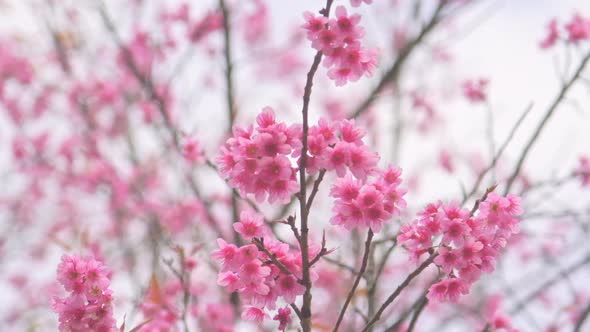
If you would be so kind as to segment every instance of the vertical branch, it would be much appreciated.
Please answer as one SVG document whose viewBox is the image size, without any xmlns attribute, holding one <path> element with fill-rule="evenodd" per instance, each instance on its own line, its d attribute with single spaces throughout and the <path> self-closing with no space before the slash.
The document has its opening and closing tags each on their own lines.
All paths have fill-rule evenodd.
<svg viewBox="0 0 590 332">
<path fill-rule="evenodd" d="M 344 304 L 341 310 L 336 323 L 334 327 L 333 332 L 337 332 L 342 321 L 348 306 L 352 299 L 358 286 L 360 281 L 366 269 L 369 256 L 371 249 L 371 244 L 373 236 L 373 232 L 370 228 L 367 234 L 367 238 L 365 244 L 364 253 L 360 269 L 358 274 L 348 294 Z"/>
<path fill-rule="evenodd" d="M 230 12 L 226 4 L 225 0 L 219 0 L 219 5 L 223 18 L 223 28 L 224 50 L 225 73 L 226 95 L 227 110 L 228 122 L 227 133 L 230 134 L 234 125 L 236 113 L 235 106 L 235 98 L 233 76 L 233 66 L 231 54 L 231 39 Z M 237 195 L 235 191 L 231 191 L 231 198 L 232 222 L 237 222 L 239 218 Z M 234 241 L 237 245 L 241 245 L 241 239 L 238 233 L 234 231 Z"/>
<path fill-rule="evenodd" d="M 305 292 L 303 296 L 303 301 L 301 309 L 301 325 L 303 332 L 307 332 L 311 331 L 311 299 L 312 301 L 311 289 L 312 285 L 310 277 L 309 247 L 308 240 L 309 231 L 308 226 L 308 219 L 309 211 L 307 206 L 306 169 L 308 145 L 307 138 L 309 126 L 308 121 L 308 112 L 314 77 L 320 64 L 323 55 L 321 51 L 318 51 L 315 56 L 311 67 L 307 75 L 306 85 L 304 89 L 302 113 L 302 145 L 299 169 L 299 176 L 300 190 L 298 196 L 300 204 L 300 221 L 301 237 L 300 246 L 302 261 L 302 282 L 305 287 Z M 320 12 L 326 17 L 328 17 L 333 0 L 327 0 L 326 7 Z"/>
<path fill-rule="evenodd" d="M 233 77 L 233 65 L 231 47 L 231 33 L 230 12 L 225 1 L 226 0 L 219 0 L 219 7 L 221 11 L 223 19 L 224 63 L 225 61 L 225 76 L 227 112 L 228 120 L 227 134 L 231 135 L 235 120 L 236 115 L 235 104 L 235 97 Z M 239 217 L 237 192 L 233 189 L 230 193 L 231 197 L 231 203 L 232 223 L 238 222 Z M 239 296 L 237 292 L 233 292 L 230 296 L 230 300 L 236 313 L 239 307 Z M 239 235 L 234 229 L 233 234 L 234 243 L 239 246 L 243 243 Z"/>
</svg>

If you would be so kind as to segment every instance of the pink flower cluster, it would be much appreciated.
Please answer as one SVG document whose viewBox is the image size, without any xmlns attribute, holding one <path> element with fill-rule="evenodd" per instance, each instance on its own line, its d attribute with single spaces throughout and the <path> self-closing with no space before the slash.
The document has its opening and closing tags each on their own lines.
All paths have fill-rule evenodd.
<svg viewBox="0 0 590 332">
<path fill-rule="evenodd" d="M 0 77 L 3 77 L 0 81 L 0 96 L 2 95 L 4 82 L 11 78 L 26 86 L 32 82 L 33 74 L 33 68 L 31 64 L 28 60 L 13 53 L 14 47 L 8 43 L 0 40 Z"/>
<path fill-rule="evenodd" d="M 570 44 L 577 44 L 582 41 L 589 40 L 590 38 L 590 19 L 583 16 L 578 13 L 576 13 L 568 23 L 563 26 L 567 34 L 566 39 Z M 559 28 L 557 19 L 552 19 L 547 26 L 547 34 L 543 40 L 539 44 L 541 48 L 551 48 L 559 39 L 561 34 Z"/>
<path fill-rule="evenodd" d="M 589 186 L 590 188 L 590 157 L 584 156 L 580 158 L 579 167 L 575 170 L 575 174 L 580 177 L 580 178 L 582 182 L 582 186 Z"/>
<path fill-rule="evenodd" d="M 306 22 L 302 27 L 307 31 L 307 37 L 312 43 L 312 47 L 317 50 L 322 52 L 325 56 L 323 63 L 325 67 L 330 68 L 328 72 L 328 77 L 336 82 L 337 87 L 345 84 L 349 81 L 358 81 L 363 75 L 371 77 L 377 62 L 377 53 L 376 49 L 366 49 L 361 46 L 360 40 L 364 35 L 364 30 L 359 24 L 361 16 L 357 14 L 349 16 L 344 6 L 338 6 L 335 11 L 336 18 L 330 19 L 323 16 L 317 16 L 309 12 L 304 12 L 304 18 Z M 353 3 L 359 4 L 360 0 Z"/>
<path fill-rule="evenodd" d="M 514 195 L 503 197 L 494 193 L 490 193 L 484 202 L 480 203 L 478 215 L 472 216 L 469 210 L 460 207 L 456 204 L 443 205 L 440 201 L 436 204 L 430 204 L 419 214 L 419 218 L 410 224 L 402 226 L 398 239 L 412 254 L 415 260 L 423 254 L 434 249 L 435 246 L 439 247 L 438 255 L 433 262 L 446 274 L 446 278 L 430 287 L 428 296 L 431 300 L 443 302 L 448 301 L 456 302 L 462 294 L 467 294 L 472 284 L 479 279 L 483 272 L 491 273 L 495 268 L 495 263 L 502 249 L 506 246 L 508 239 L 519 231 L 517 215 L 521 215 L 520 198 Z M 440 242 L 436 245 L 434 241 L 440 238 Z"/>
<path fill-rule="evenodd" d="M 182 291 L 180 283 L 176 281 L 166 283 L 162 288 L 156 278 L 152 277 L 149 287 L 143 300 L 140 306 L 143 315 L 147 322 L 140 330 L 142 332 L 148 332 L 171 331 L 173 330 L 181 315 L 180 311 L 175 304 L 176 298 Z"/>
<path fill-rule="evenodd" d="M 320 119 L 318 124 L 309 128 L 308 137 L 308 147 L 309 155 L 307 159 L 307 171 L 312 175 L 321 169 L 325 169 L 329 171 L 335 171 L 339 177 L 344 176 L 348 170 L 357 178 L 365 181 L 370 174 L 374 172 L 379 158 L 378 154 L 372 151 L 362 140 L 365 135 L 364 130 L 356 126 L 353 120 L 344 120 L 334 123 L 330 123 L 324 119 Z"/>
<path fill-rule="evenodd" d="M 59 315 L 59 331 L 72 332 L 92 331 L 101 332 L 113 332 L 117 331 L 112 309 L 112 293 L 109 288 L 111 273 L 103 263 L 92 257 L 83 258 L 78 256 L 63 255 L 57 269 L 57 279 L 69 294 L 67 298 L 53 298 L 52 308 Z"/>
<path fill-rule="evenodd" d="M 271 203 L 276 201 L 287 202 L 299 188 L 296 175 L 296 169 L 289 158 L 301 153 L 301 125 L 295 125 L 288 126 L 282 122 L 276 122 L 274 113 L 271 108 L 267 107 L 257 117 L 257 128 L 250 126 L 248 128 L 234 127 L 233 136 L 229 138 L 221 149 L 221 153 L 217 160 L 220 173 L 224 178 L 229 179 L 229 184 L 238 189 L 241 195 L 254 194 L 257 201 L 263 202 L 266 198 Z"/>
<path fill-rule="evenodd" d="M 205 158 L 203 149 L 199 142 L 196 138 L 190 136 L 186 137 L 182 143 L 182 153 L 184 158 L 191 163 L 198 164 L 204 162 Z"/>
<path fill-rule="evenodd" d="M 356 179 L 351 176 L 347 176 L 338 180 L 331 189 L 330 196 L 336 199 L 333 209 L 334 215 L 331 220 L 332 224 L 344 226 L 346 229 L 351 230 L 358 227 L 363 228 L 370 228 L 375 232 L 379 232 L 383 225 L 394 216 L 400 214 L 400 209 L 405 207 L 406 203 L 403 197 L 407 190 L 400 187 L 401 181 L 401 169 L 394 167 L 390 167 L 386 170 L 381 172 L 374 178 L 364 183 Z"/>
<path fill-rule="evenodd" d="M 287 202 L 299 188 L 296 175 L 297 169 L 292 159 L 301 157 L 301 125 L 288 126 L 282 122 L 276 122 L 274 112 L 268 106 L 257 117 L 257 127 L 234 128 L 234 135 L 226 141 L 217 160 L 220 172 L 224 178 L 229 179 L 229 184 L 238 189 L 241 195 L 254 194 L 258 201 L 263 201 L 268 198 L 269 202 Z M 362 141 L 366 133 L 351 120 L 343 120 L 331 123 L 321 118 L 318 123 L 310 127 L 308 133 L 308 153 L 306 161 L 306 171 L 312 175 L 323 169 L 329 171 L 335 171 L 340 178 L 349 172 L 357 178 L 365 182 L 368 176 L 375 172 L 379 156 Z"/>
<path fill-rule="evenodd" d="M 219 285 L 223 286 L 230 292 L 239 292 L 246 307 L 242 315 L 242 319 L 260 322 L 270 317 L 265 310 L 277 310 L 277 300 L 282 299 L 286 304 L 294 303 L 297 297 L 305 293 L 305 288 L 300 282 L 302 270 L 301 263 L 301 255 L 299 251 L 290 249 L 289 245 L 270 238 L 255 237 L 265 233 L 263 226 L 259 224 L 261 217 L 251 213 L 242 213 L 240 223 L 236 223 L 236 230 L 247 238 L 254 237 L 258 244 L 250 244 L 238 247 L 221 239 L 216 240 L 220 248 L 210 255 L 222 265 L 217 281 Z M 280 309 L 273 319 L 279 321 L 280 329 L 284 329 L 290 321 L 290 310 Z M 318 254 L 318 248 L 312 247 L 310 255 L 314 256 Z M 274 261 L 280 262 L 281 268 Z"/>
<path fill-rule="evenodd" d="M 489 83 L 489 80 L 483 78 L 476 80 L 468 80 L 463 83 L 462 87 L 464 96 L 472 103 L 476 103 L 485 102 L 487 98 L 486 89 Z"/>
</svg>

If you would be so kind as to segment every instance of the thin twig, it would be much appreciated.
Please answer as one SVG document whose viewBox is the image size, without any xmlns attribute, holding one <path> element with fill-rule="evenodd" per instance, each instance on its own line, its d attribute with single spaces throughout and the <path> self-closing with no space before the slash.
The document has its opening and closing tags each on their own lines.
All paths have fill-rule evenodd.
<svg viewBox="0 0 590 332">
<path fill-rule="evenodd" d="M 334 327 L 333 332 L 337 332 L 346 312 L 347 308 L 353 297 L 360 282 L 360 280 L 366 269 L 370 251 L 371 251 L 371 243 L 374 233 L 370 228 L 367 234 L 367 240 L 366 238 L 364 253 L 358 275 L 357 276 L 348 294 Z"/>
<path fill-rule="evenodd" d="M 543 118 L 528 141 L 520 156 L 520 157 L 511 175 L 508 180 L 504 191 L 504 195 L 510 192 L 511 188 L 519 174 L 526 159 L 532 147 L 538 139 L 542 131 L 546 126 L 549 120 L 563 100 L 570 89 L 580 76 L 590 59 L 590 51 L 583 59 L 576 70 L 574 74 L 564 85 L 548 109 Z"/>
<path fill-rule="evenodd" d="M 372 319 L 367 324 L 363 329 L 362 332 L 368 331 L 381 317 L 384 311 L 401 293 L 411 282 L 417 276 L 425 269 L 431 264 L 438 255 L 438 253 L 434 253 L 417 268 L 406 277 L 406 278 L 385 301 L 378 310 Z"/>
<path fill-rule="evenodd" d="M 474 185 L 469 193 L 465 196 L 463 200 L 463 204 L 474 195 L 477 191 L 483 179 L 488 172 L 495 167 L 497 162 L 502 155 L 504 151 L 514 136 L 516 132 L 528 114 L 532 109 L 533 105 L 534 104 L 530 103 L 512 128 L 508 136 L 501 146 L 497 153 L 494 157 L 490 165 L 483 171 L 479 175 Z"/>
<path fill-rule="evenodd" d="M 392 66 L 383 76 L 378 84 L 369 95 L 356 109 L 349 118 L 356 118 L 369 109 L 369 108 L 389 83 L 396 80 L 400 73 L 403 66 L 408 59 L 414 49 L 418 46 L 440 21 L 440 15 L 447 1 L 440 1 L 434 13 L 430 19 L 415 38 L 406 44 L 404 48 L 400 51 L 398 56 Z"/>
</svg>

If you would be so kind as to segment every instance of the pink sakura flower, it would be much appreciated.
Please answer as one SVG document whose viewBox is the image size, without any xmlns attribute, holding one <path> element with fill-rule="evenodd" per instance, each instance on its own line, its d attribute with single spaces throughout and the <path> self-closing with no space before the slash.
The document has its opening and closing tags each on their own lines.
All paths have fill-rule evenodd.
<svg viewBox="0 0 590 332">
<path fill-rule="evenodd" d="M 547 28 L 547 34 L 545 38 L 541 41 L 539 45 L 542 49 L 546 49 L 551 47 L 556 43 L 559 38 L 558 21 L 554 18 L 548 23 Z"/>
<path fill-rule="evenodd" d="M 453 249 L 449 249 L 448 247 L 442 247 L 439 251 L 439 255 L 435 258 L 434 263 L 438 265 L 445 273 L 450 274 L 459 264 L 459 260 L 460 258 L 458 252 Z"/>
<path fill-rule="evenodd" d="M 343 177 L 346 173 L 346 166 L 349 162 L 349 151 L 346 144 L 338 144 L 331 148 L 328 148 L 328 152 L 326 158 L 326 163 L 325 168 L 329 170 L 335 170 L 338 176 Z"/>
<path fill-rule="evenodd" d="M 249 240 L 255 238 L 263 237 L 264 233 L 264 225 L 262 216 L 255 213 L 245 211 L 240 214 L 240 221 L 233 224 L 233 228 L 241 235 L 245 238 Z"/>
<path fill-rule="evenodd" d="M 406 207 L 403 197 L 406 191 L 398 187 L 401 181 L 399 177 L 400 173 L 399 169 L 392 168 L 383 172 L 379 172 L 376 178 L 364 183 L 354 180 L 352 176 L 347 176 L 336 181 L 329 194 L 336 199 L 332 211 L 335 213 L 331 220 L 331 224 L 341 225 L 349 230 L 359 227 L 369 227 L 376 232 L 380 230 L 384 222 L 393 216 L 400 214 L 400 208 Z"/>
<path fill-rule="evenodd" d="M 272 318 L 280 323 L 278 329 L 284 331 L 287 327 L 287 326 L 291 321 L 291 311 L 289 307 L 284 307 L 286 308 L 279 308 L 277 314 Z"/>
<path fill-rule="evenodd" d="M 578 168 L 573 173 L 580 177 L 582 184 L 582 186 L 590 186 L 590 157 L 584 156 L 580 158 L 580 159 Z"/>
<path fill-rule="evenodd" d="M 317 16 L 309 12 L 304 12 L 303 15 L 306 23 L 301 26 L 307 31 L 307 38 L 312 41 L 318 39 L 320 33 L 324 30 L 325 26 L 328 22 L 327 18 L 323 16 Z"/>
<path fill-rule="evenodd" d="M 264 40 L 268 34 L 268 9 L 266 5 L 263 1 L 259 0 L 254 0 L 255 8 L 253 12 L 246 15 L 243 21 L 244 31 L 244 36 L 246 41 L 250 44 L 254 44 L 260 42 Z"/>
<path fill-rule="evenodd" d="M 373 0 L 350 0 L 352 6 L 355 7 L 359 7 L 363 2 L 367 4 L 371 4 Z"/>
<path fill-rule="evenodd" d="M 307 12 L 303 15 L 306 22 L 302 27 L 307 31 L 307 38 L 312 42 L 312 47 L 321 52 L 325 55 L 323 65 L 328 68 L 328 77 L 336 82 L 336 86 L 341 86 L 350 81 L 358 81 L 363 75 L 371 77 L 376 67 L 377 61 L 377 49 L 366 49 L 361 46 L 360 40 L 364 34 L 364 30 L 359 24 L 361 18 L 359 14 L 348 15 L 346 8 L 342 6 L 338 6 L 335 11 L 335 18 L 328 20 L 323 17 L 317 17 Z"/>
<path fill-rule="evenodd" d="M 258 281 L 270 275 L 271 269 L 267 266 L 262 266 L 262 262 L 255 260 L 246 263 L 242 265 L 239 271 L 240 278 L 241 278 L 245 281 Z"/>
<path fill-rule="evenodd" d="M 205 159 L 203 150 L 200 144 L 196 139 L 192 137 L 188 137 L 183 141 L 182 145 L 182 149 L 183 157 L 188 161 L 192 163 L 202 163 Z"/>
<path fill-rule="evenodd" d="M 565 29 L 568 34 L 568 41 L 571 43 L 576 44 L 581 41 L 586 40 L 590 38 L 590 20 L 578 14 L 575 14 L 569 23 L 565 24 Z"/>
<path fill-rule="evenodd" d="M 239 260 L 241 264 L 252 261 L 258 258 L 259 251 L 255 244 L 249 244 L 238 248 L 238 260 Z"/>
<path fill-rule="evenodd" d="M 361 19 L 361 16 L 357 14 L 349 16 L 344 6 L 338 6 L 335 10 L 335 19 L 330 20 L 329 27 L 343 40 L 349 40 L 353 42 L 360 38 L 364 36 L 364 29 L 358 25 Z"/>
<path fill-rule="evenodd" d="M 233 272 L 221 272 L 218 276 L 217 280 L 217 284 L 221 286 L 226 287 L 229 292 L 234 292 L 241 288 L 242 286 L 241 280 L 237 274 Z"/>
<path fill-rule="evenodd" d="M 115 332 L 116 328 L 112 310 L 112 294 L 109 288 L 110 282 L 110 272 L 103 264 L 92 257 L 85 258 L 63 255 L 57 270 L 58 280 L 70 294 L 65 298 L 53 298 L 52 307 L 59 317 L 59 330 L 64 332 L 71 331 L 98 331 Z"/>
<path fill-rule="evenodd" d="M 268 314 L 266 314 L 264 310 L 256 307 L 248 307 L 247 309 L 243 311 L 241 317 L 245 320 L 249 321 L 253 321 L 259 324 L 263 322 L 263 320 L 269 317 Z"/>
<path fill-rule="evenodd" d="M 220 12 L 210 12 L 205 14 L 201 19 L 193 23 L 190 23 L 187 33 L 189 38 L 191 42 L 196 43 L 200 41 L 210 34 L 216 31 L 221 29 L 223 25 L 223 18 Z"/>
<path fill-rule="evenodd" d="M 297 296 L 303 295 L 305 291 L 305 287 L 299 283 L 295 277 L 291 275 L 284 275 L 277 280 L 277 291 L 279 295 L 283 296 L 283 297 L 287 303 L 294 303 Z"/>
<path fill-rule="evenodd" d="M 81 259 L 76 256 L 63 255 L 61 258 L 61 262 L 58 266 L 57 270 L 58 280 L 64 287 L 68 291 L 72 291 L 77 288 L 84 283 L 84 279 L 86 275 L 86 267 L 87 263 L 86 260 Z"/>
<path fill-rule="evenodd" d="M 272 109 L 266 107 L 257 118 L 258 127 L 254 128 L 234 128 L 233 136 L 228 139 L 222 149 L 217 161 L 221 175 L 229 181 L 230 185 L 236 188 L 242 195 L 253 194 L 257 201 L 263 201 L 267 198 L 270 203 L 277 201 L 287 202 L 298 189 L 296 171 L 289 158 L 296 155 L 301 146 L 300 137 L 302 127 L 295 125 L 289 127 L 283 123 L 276 123 Z"/>
<path fill-rule="evenodd" d="M 442 149 L 439 154 L 438 161 L 439 164 L 442 168 L 444 170 L 448 173 L 453 173 L 455 169 L 454 163 L 453 162 L 452 157 L 448 150 L 444 149 Z"/>
<path fill-rule="evenodd" d="M 427 295 L 428 299 L 434 302 L 457 302 L 460 296 L 468 293 L 468 289 L 459 279 L 455 278 L 449 278 L 451 279 L 446 279 L 439 282 L 430 287 Z"/>
<path fill-rule="evenodd" d="M 429 299 L 440 301 L 456 301 L 460 295 L 468 293 L 471 284 L 478 280 L 483 272 L 492 272 L 495 267 L 496 261 L 510 236 L 518 232 L 518 220 L 516 216 L 521 214 L 520 198 L 514 195 L 503 197 L 491 192 L 484 201 L 480 203 L 477 217 L 472 217 L 470 211 L 455 204 L 443 205 L 442 203 L 430 204 L 422 211 L 418 213 L 419 218 L 411 223 L 401 227 L 398 241 L 410 251 L 413 259 L 417 259 L 427 251 L 433 247 L 433 242 L 440 238 L 438 255 L 433 262 L 449 277 L 429 288 Z"/>
<path fill-rule="evenodd" d="M 480 79 L 478 80 L 469 80 L 465 81 L 462 85 L 463 92 L 465 96 L 470 102 L 475 103 L 485 102 L 487 98 L 486 89 L 489 83 L 488 79 Z"/>
<path fill-rule="evenodd" d="M 222 239 L 220 237 L 217 241 L 219 248 L 211 253 L 211 257 L 218 261 L 222 262 L 222 271 L 232 270 L 241 264 L 238 260 L 238 248 L 233 244 L 229 244 Z"/>
<path fill-rule="evenodd" d="M 465 222 L 465 220 L 459 218 L 453 219 L 448 219 L 444 218 L 442 222 L 442 227 L 443 233 L 442 244 L 450 244 L 452 243 L 457 246 L 462 246 L 464 242 L 466 236 L 468 236 L 470 232 L 470 228 Z"/>
</svg>

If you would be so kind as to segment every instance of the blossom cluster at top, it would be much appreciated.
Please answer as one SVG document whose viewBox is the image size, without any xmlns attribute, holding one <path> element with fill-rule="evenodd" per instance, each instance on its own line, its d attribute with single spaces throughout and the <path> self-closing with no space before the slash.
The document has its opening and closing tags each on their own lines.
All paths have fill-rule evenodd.
<svg viewBox="0 0 590 332">
<path fill-rule="evenodd" d="M 253 194 L 258 201 L 287 202 L 299 189 L 296 173 L 301 155 L 302 139 L 302 129 L 300 125 L 288 125 L 283 122 L 277 122 L 271 108 L 267 107 L 257 116 L 257 127 L 235 127 L 233 135 L 225 143 L 217 160 L 220 172 L 224 178 L 229 179 L 229 184 L 238 190 L 241 195 Z M 334 171 L 340 178 L 349 173 L 364 183 L 371 174 L 375 173 L 379 155 L 371 150 L 362 140 L 366 133 L 351 120 L 331 122 L 321 118 L 317 124 L 310 127 L 308 133 L 308 151 L 306 159 L 306 172 L 313 175 L 321 170 Z M 296 162 L 292 162 L 291 158 L 297 158 Z"/>
<path fill-rule="evenodd" d="M 566 34 L 563 38 L 569 43 L 576 45 L 580 42 L 590 39 L 590 19 L 576 13 L 569 22 L 563 25 Z M 558 25 L 557 19 L 552 19 L 547 26 L 547 34 L 544 39 L 540 42 L 539 46 L 544 49 L 554 46 L 559 39 L 562 38 L 563 33 Z"/>
<path fill-rule="evenodd" d="M 352 15 L 348 15 L 346 8 L 342 6 L 338 6 L 335 11 L 336 18 L 330 19 L 323 16 L 317 16 L 309 12 L 304 12 L 304 18 L 306 22 L 302 27 L 306 30 L 307 37 L 312 43 L 312 47 L 317 50 L 322 52 L 325 56 L 323 63 L 325 67 L 330 68 L 328 72 L 329 78 L 335 81 L 337 86 L 341 86 L 345 84 L 349 81 L 358 81 L 363 75 L 371 77 L 377 62 L 377 53 L 376 49 L 367 49 L 362 47 L 361 43 L 361 39 L 364 35 L 364 30 L 359 24 L 361 16 L 357 14 Z M 353 1 L 353 4 L 360 4 L 360 1 Z"/>
<path fill-rule="evenodd" d="M 331 224 L 341 225 L 350 230 L 358 227 L 369 228 L 375 232 L 380 231 L 384 223 L 392 218 L 391 217 L 400 214 L 400 208 L 404 208 L 406 204 L 403 197 L 407 190 L 400 187 L 401 181 L 401 171 L 399 168 L 392 167 L 380 173 L 373 179 L 364 183 L 355 179 L 351 176 L 347 176 L 338 180 L 331 189 L 330 195 L 336 199 L 333 209 L 334 215 L 331 220 Z"/>
<path fill-rule="evenodd" d="M 59 331 L 70 332 L 93 331 L 100 332 L 113 332 L 117 331 L 112 309 L 112 293 L 109 288 L 111 273 L 103 263 L 92 257 L 85 258 L 77 256 L 63 255 L 57 269 L 57 279 L 69 294 L 66 298 L 54 298 L 52 306 L 59 317 Z"/>
<path fill-rule="evenodd" d="M 218 276 L 218 284 L 225 287 L 230 292 L 238 292 L 242 300 L 247 306 L 241 315 L 243 319 L 260 322 L 269 316 L 265 310 L 277 310 L 277 300 L 282 299 L 286 304 L 295 303 L 296 297 L 305 293 L 305 288 L 300 282 L 302 271 L 300 251 L 291 249 L 288 244 L 276 240 L 267 236 L 261 216 L 248 212 L 241 212 L 240 221 L 234 224 L 235 230 L 243 237 L 247 239 L 255 239 L 254 243 L 238 247 L 221 239 L 216 240 L 220 248 L 212 253 L 212 257 L 221 263 L 221 270 Z M 289 310 L 281 307 L 274 319 L 279 321 L 280 329 L 284 329 L 291 319 Z M 318 254 L 319 248 L 312 246 L 310 253 L 312 257 Z"/>
<path fill-rule="evenodd" d="M 419 214 L 419 218 L 413 222 L 402 227 L 398 239 L 412 254 L 415 259 L 439 246 L 438 255 L 433 262 L 445 273 L 447 277 L 430 287 L 428 295 L 429 299 L 437 301 L 457 301 L 462 294 L 467 294 L 472 284 L 479 279 L 483 272 L 491 273 L 495 268 L 495 262 L 511 236 L 519 231 L 517 216 L 522 213 L 519 197 L 512 195 L 504 197 L 491 192 L 485 201 L 481 202 L 477 216 L 472 216 L 470 211 L 455 204 L 446 205 L 439 202 L 435 204 L 430 204 Z M 434 241 L 440 238 L 440 242 L 436 246 Z"/>
</svg>

